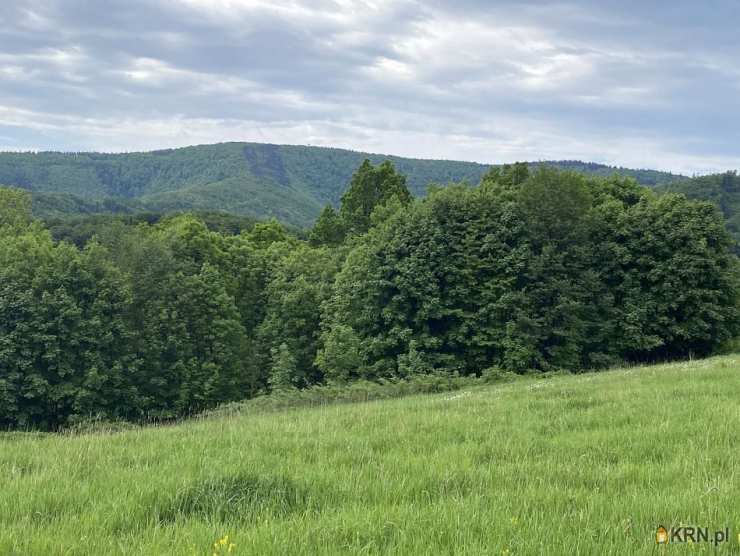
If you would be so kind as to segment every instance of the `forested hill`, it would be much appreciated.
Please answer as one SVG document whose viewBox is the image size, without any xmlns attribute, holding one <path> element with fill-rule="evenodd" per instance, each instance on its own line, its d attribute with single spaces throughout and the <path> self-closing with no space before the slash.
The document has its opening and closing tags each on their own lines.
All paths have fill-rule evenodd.
<svg viewBox="0 0 740 556">
<path fill-rule="evenodd" d="M 232 213 L 260 218 L 273 216 L 286 223 L 301 226 L 309 226 L 326 203 L 336 204 L 355 170 L 366 157 L 376 164 L 387 158 L 406 176 L 409 189 L 414 195 L 424 195 L 428 184 L 467 181 L 476 185 L 490 166 L 471 162 L 413 159 L 330 148 L 249 143 L 224 143 L 142 153 L 107 154 L 97 153 L 0 153 L 0 184 L 17 186 L 34 192 L 34 213 L 43 217 L 110 212 L 114 213 L 146 211 L 166 212 L 185 210 L 225 210 Z M 615 173 L 636 178 L 642 184 L 652 186 L 669 183 L 681 177 L 665 172 L 626 169 L 576 161 L 555 161 L 546 164 L 592 175 L 606 176 Z"/>
</svg>

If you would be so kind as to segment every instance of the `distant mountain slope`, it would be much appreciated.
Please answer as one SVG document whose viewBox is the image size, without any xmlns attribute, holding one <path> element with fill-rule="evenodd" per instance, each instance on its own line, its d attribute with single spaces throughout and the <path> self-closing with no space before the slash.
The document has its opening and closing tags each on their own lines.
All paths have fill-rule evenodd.
<svg viewBox="0 0 740 556">
<path fill-rule="evenodd" d="M 352 174 L 366 157 L 376 164 L 388 158 L 407 177 L 410 190 L 417 195 L 423 195 L 429 184 L 465 181 L 476 184 L 490 166 L 471 162 L 413 159 L 330 148 L 249 143 L 224 143 L 142 153 L 107 154 L 95 153 L 0 153 L 0 184 L 19 186 L 34 192 L 34 211 L 41 216 L 105 212 L 170 211 L 191 209 L 218 210 L 260 218 L 273 216 L 287 223 L 308 226 L 326 203 L 337 203 Z M 632 170 L 576 161 L 556 161 L 545 164 L 590 174 L 605 175 L 616 173 L 633 177 L 642 183 L 653 186 L 669 183 L 683 177 L 651 170 Z"/>
</svg>

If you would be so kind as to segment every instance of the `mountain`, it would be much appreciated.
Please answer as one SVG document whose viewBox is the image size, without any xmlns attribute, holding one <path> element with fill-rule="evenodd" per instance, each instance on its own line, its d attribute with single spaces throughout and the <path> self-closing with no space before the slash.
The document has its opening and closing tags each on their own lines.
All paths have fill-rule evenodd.
<svg viewBox="0 0 740 556">
<path fill-rule="evenodd" d="M 258 218 L 275 217 L 284 222 L 298 226 L 309 226 L 326 203 L 336 204 L 355 170 L 366 157 L 375 164 L 388 159 L 408 178 L 408 186 L 414 195 L 424 195 L 428 184 L 466 181 L 476 184 L 491 166 L 472 162 L 414 159 L 331 148 L 250 143 L 224 143 L 140 153 L 105 154 L 101 153 L 0 153 L 0 184 L 17 186 L 34 192 L 34 212 L 41 217 L 57 217 L 70 214 L 129 213 L 144 211 L 168 212 L 184 210 L 219 210 Z M 619 168 L 577 161 L 532 162 L 532 166 L 545 164 L 595 175 L 620 174 L 633 177 L 645 185 L 656 186 L 668 184 L 684 177 L 664 172 Z"/>
</svg>

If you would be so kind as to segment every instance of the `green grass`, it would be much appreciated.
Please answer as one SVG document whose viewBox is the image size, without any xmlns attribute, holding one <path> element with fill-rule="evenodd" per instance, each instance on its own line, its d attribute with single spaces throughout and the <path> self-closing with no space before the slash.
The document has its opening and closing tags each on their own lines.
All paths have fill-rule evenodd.
<svg viewBox="0 0 740 556">
<path fill-rule="evenodd" d="M 541 379 L 529 377 L 497 385 L 468 387 L 460 391 L 373 402 L 228 415 L 184 422 L 180 425 L 74 436 L 9 433 L 0 436 L 0 554 L 86 555 L 117 554 L 213 554 L 213 542 L 227 533 L 236 545 L 233 554 L 651 554 L 717 551 L 710 545 L 654 545 L 656 526 L 695 525 L 731 529 L 732 542 L 720 547 L 722 554 L 740 550 L 740 356 L 725 356 L 701 361 Z"/>
</svg>

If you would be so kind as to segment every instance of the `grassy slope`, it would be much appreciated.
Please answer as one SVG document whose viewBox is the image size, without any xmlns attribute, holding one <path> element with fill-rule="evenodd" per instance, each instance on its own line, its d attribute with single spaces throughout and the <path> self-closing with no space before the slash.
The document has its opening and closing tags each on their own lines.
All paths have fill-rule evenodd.
<svg viewBox="0 0 740 556">
<path fill-rule="evenodd" d="M 234 554 L 619 554 L 653 554 L 656 525 L 695 524 L 718 528 L 730 526 L 735 538 L 740 527 L 740 462 L 735 458 L 740 448 L 740 355 L 694 362 L 544 379 L 526 378 L 510 383 L 453 393 L 351 405 L 343 405 L 186 422 L 178 426 L 74 437 L 38 436 L 21 433 L 0 436 L 0 554 L 211 554 L 212 541 L 227 533 L 237 545 Z M 724 551 L 739 547 L 736 538 Z"/>
</svg>

